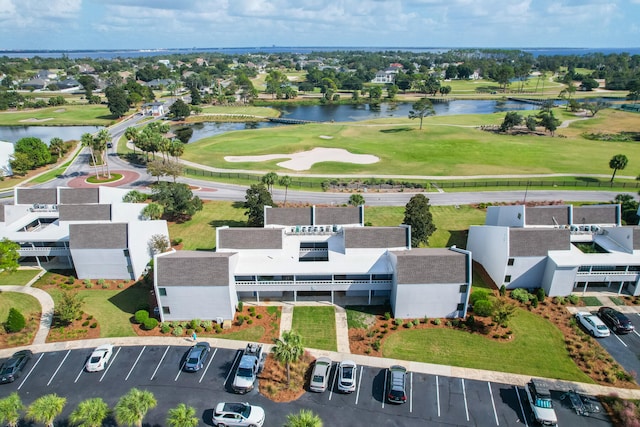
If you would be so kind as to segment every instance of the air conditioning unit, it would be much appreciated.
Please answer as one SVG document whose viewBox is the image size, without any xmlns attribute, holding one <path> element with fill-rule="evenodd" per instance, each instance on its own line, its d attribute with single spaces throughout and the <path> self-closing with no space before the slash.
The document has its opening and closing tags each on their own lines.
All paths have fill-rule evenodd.
<svg viewBox="0 0 640 427">
<path fill-rule="evenodd" d="M 218 325 L 222 325 L 224 320 L 223 317 L 216 317 L 216 322 Z"/>
</svg>

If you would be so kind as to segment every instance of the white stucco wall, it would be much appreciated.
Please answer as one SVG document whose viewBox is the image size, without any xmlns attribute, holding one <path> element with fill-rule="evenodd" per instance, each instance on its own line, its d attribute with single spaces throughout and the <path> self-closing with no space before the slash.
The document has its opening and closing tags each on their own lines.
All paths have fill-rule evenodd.
<svg viewBox="0 0 640 427">
<path fill-rule="evenodd" d="M 133 272 L 133 277 L 137 279 L 142 275 L 144 270 L 149 262 L 152 258 L 152 253 L 150 252 L 149 243 L 153 235 L 160 234 L 169 237 L 168 227 L 166 221 L 162 220 L 155 220 L 153 221 L 141 221 L 133 222 L 128 225 L 128 244 Z"/>
<path fill-rule="evenodd" d="M 558 266 L 550 256 L 546 263 L 546 267 L 541 286 L 545 291 L 548 296 L 567 296 L 571 294 L 573 290 L 578 267 L 571 267 L 567 266 L 563 267 Z"/>
<path fill-rule="evenodd" d="M 72 249 L 71 252 L 76 272 L 79 279 L 122 279 L 124 280 L 131 279 L 131 274 L 127 268 L 127 263 L 123 249 Z"/>
<path fill-rule="evenodd" d="M 508 283 L 504 283 L 507 289 L 524 288 L 536 288 L 541 286 L 546 266 L 546 262 L 547 256 L 543 257 L 516 257 L 512 266 L 506 266 L 505 275 L 510 275 L 512 280 Z M 504 281 L 504 276 L 501 282 L 496 282 L 500 287 Z"/>
<path fill-rule="evenodd" d="M 607 227 L 602 229 L 603 235 L 598 236 L 598 238 L 604 238 L 609 239 L 619 246 L 619 248 L 630 254 L 633 253 L 633 227 Z"/>
<path fill-rule="evenodd" d="M 487 213 L 485 219 L 485 225 L 503 226 L 512 227 L 523 227 L 525 222 L 525 212 L 524 205 L 514 205 L 510 206 L 491 206 L 487 208 Z"/>
<path fill-rule="evenodd" d="M 508 251 L 509 245 L 508 241 L 509 231 L 509 227 L 489 226 L 471 226 L 469 230 L 466 249 L 472 252 L 473 260 L 481 264 L 494 282 L 499 286 L 503 283 L 508 257 Z"/>
<path fill-rule="evenodd" d="M 396 285 L 392 291 L 393 299 L 392 308 L 394 317 L 404 319 L 408 318 L 439 317 L 459 317 L 463 312 L 457 310 L 458 303 L 466 303 L 466 293 L 460 293 L 460 284 L 426 284 Z"/>
<path fill-rule="evenodd" d="M 10 161 L 14 153 L 14 144 L 10 142 L 0 141 L 0 176 L 9 176 L 14 175 L 11 168 Z"/>
<path fill-rule="evenodd" d="M 235 297 L 235 292 L 231 293 L 229 287 L 225 286 L 177 286 L 175 287 L 165 287 L 167 296 L 159 296 L 159 301 L 161 305 L 160 310 L 162 321 L 199 319 L 204 320 L 216 320 L 217 317 L 221 317 L 226 320 L 234 318 L 236 303 L 233 302 Z M 164 313 L 162 307 L 169 307 L 170 313 L 168 314 Z"/>
</svg>

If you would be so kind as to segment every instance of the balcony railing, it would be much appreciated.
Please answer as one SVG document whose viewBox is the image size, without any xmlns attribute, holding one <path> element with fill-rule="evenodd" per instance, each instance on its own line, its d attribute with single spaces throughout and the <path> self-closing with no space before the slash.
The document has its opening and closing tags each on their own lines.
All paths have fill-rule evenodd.
<svg viewBox="0 0 640 427">
<path fill-rule="evenodd" d="M 30 248 L 19 248 L 18 253 L 22 256 L 66 256 L 70 255 L 70 251 L 68 248 L 56 247 L 32 247 Z"/>
</svg>

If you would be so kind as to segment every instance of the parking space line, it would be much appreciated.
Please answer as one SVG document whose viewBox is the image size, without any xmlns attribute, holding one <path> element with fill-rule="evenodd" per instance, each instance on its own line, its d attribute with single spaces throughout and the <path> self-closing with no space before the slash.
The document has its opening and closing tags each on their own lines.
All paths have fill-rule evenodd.
<svg viewBox="0 0 640 427">
<path fill-rule="evenodd" d="M 238 359 L 242 354 L 242 352 L 238 351 L 236 356 L 224 381 L 223 387 L 226 384 L 230 376 L 233 371 L 234 366 L 235 366 Z"/>
<path fill-rule="evenodd" d="M 67 358 L 71 351 L 72 350 L 68 350 L 65 356 L 62 361 L 59 365 L 58 367 L 51 377 L 48 383 L 47 382 L 47 386 L 49 386 Z"/>
<path fill-rule="evenodd" d="M 156 368 L 152 374 L 151 378 L 150 376 L 150 381 L 154 379 L 157 372 L 162 363 L 166 356 L 166 355 L 170 348 L 168 345 L 161 359 L 157 365 Z"/>
<path fill-rule="evenodd" d="M 621 343 L 626 347 L 628 347 L 628 346 L 615 332 L 610 335 L 612 335 Z"/>
<path fill-rule="evenodd" d="M 215 348 L 213 353 L 210 358 L 209 362 L 204 370 L 200 379 L 198 382 L 201 383 L 206 373 L 214 358 L 216 354 L 218 349 L 216 348 Z"/>
<path fill-rule="evenodd" d="M 99 382 L 103 382 L 102 381 L 106 375 L 113 363 L 117 357 L 122 347 L 119 347 L 113 358 L 110 359 L 108 365 L 104 371 L 102 375 L 99 380 Z"/>
<path fill-rule="evenodd" d="M 640 336 L 640 334 L 635 330 L 632 332 L 637 335 L 639 338 Z"/>
<path fill-rule="evenodd" d="M 528 424 L 526 419 L 526 415 L 524 409 L 523 405 L 522 407 L 522 402 L 517 386 L 514 386 L 515 391 L 517 396 L 517 398 L 521 411 L 522 415 L 522 419 L 525 425 L 525 427 L 528 427 Z"/>
<path fill-rule="evenodd" d="M 487 382 L 488 387 L 489 389 L 492 405 L 496 422 L 496 425 L 499 426 L 499 421 L 494 399 L 491 387 L 491 383 L 489 382 Z"/>
<path fill-rule="evenodd" d="M 329 400 L 331 400 L 333 393 L 334 388 L 335 390 L 335 384 L 337 376 L 338 367 L 336 364 L 336 369 L 334 372 L 331 388 L 329 395 Z"/>
<path fill-rule="evenodd" d="M 465 407 L 466 417 L 467 421 L 469 421 L 469 414 L 467 401 L 466 394 L 465 383 L 463 378 L 461 379 L 463 395 Z"/>
<path fill-rule="evenodd" d="M 82 366 L 81 370 L 79 372 L 74 381 L 74 383 L 78 383 L 77 382 L 84 370 L 84 366 Z"/>
<path fill-rule="evenodd" d="M 183 370 L 186 363 L 186 358 L 185 361 L 181 364 L 176 376 L 174 380 L 174 382 L 177 381 L 180 375 L 180 374 Z"/>
<path fill-rule="evenodd" d="M 24 384 L 35 368 L 43 357 L 45 353 L 42 353 L 38 359 L 34 364 L 29 372 L 23 379 L 20 385 L 17 388 L 19 391 Z"/>
<path fill-rule="evenodd" d="M 410 385 L 409 396 L 409 400 L 410 406 L 409 404 L 410 412 L 411 414 L 412 412 L 412 405 L 413 387 L 413 372 L 410 372 Z"/>
<path fill-rule="evenodd" d="M 387 376 L 388 370 L 385 370 L 384 382 L 382 400 L 382 408 L 384 408 L 384 406 L 386 398 L 386 394 Z"/>
<path fill-rule="evenodd" d="M 360 368 L 360 376 L 358 381 L 358 385 L 356 393 L 356 398 L 355 403 L 357 406 L 359 397 L 360 392 L 360 388 L 362 383 L 362 377 L 364 369 L 364 366 L 361 365 Z"/>
<path fill-rule="evenodd" d="M 146 348 L 144 345 L 134 363 L 129 372 L 125 378 L 125 380 L 126 382 L 133 371 L 143 353 Z"/>
<path fill-rule="evenodd" d="M 438 417 L 442 416 L 441 415 L 440 405 L 439 392 L 439 382 L 437 374 L 435 378 L 436 380 L 436 393 L 437 407 Z"/>
</svg>

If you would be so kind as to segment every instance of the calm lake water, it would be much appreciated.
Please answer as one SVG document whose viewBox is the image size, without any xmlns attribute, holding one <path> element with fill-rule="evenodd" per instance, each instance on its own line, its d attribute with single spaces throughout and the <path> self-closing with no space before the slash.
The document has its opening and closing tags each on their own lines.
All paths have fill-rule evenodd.
<svg viewBox="0 0 640 427">
<path fill-rule="evenodd" d="M 20 139 L 26 137 L 35 137 L 40 139 L 44 142 L 48 144 L 51 139 L 55 137 L 59 137 L 65 141 L 74 139 L 78 141 L 85 132 L 94 133 L 101 129 L 101 127 L 95 126 L 0 126 L 0 140 L 14 143 Z"/>
</svg>

